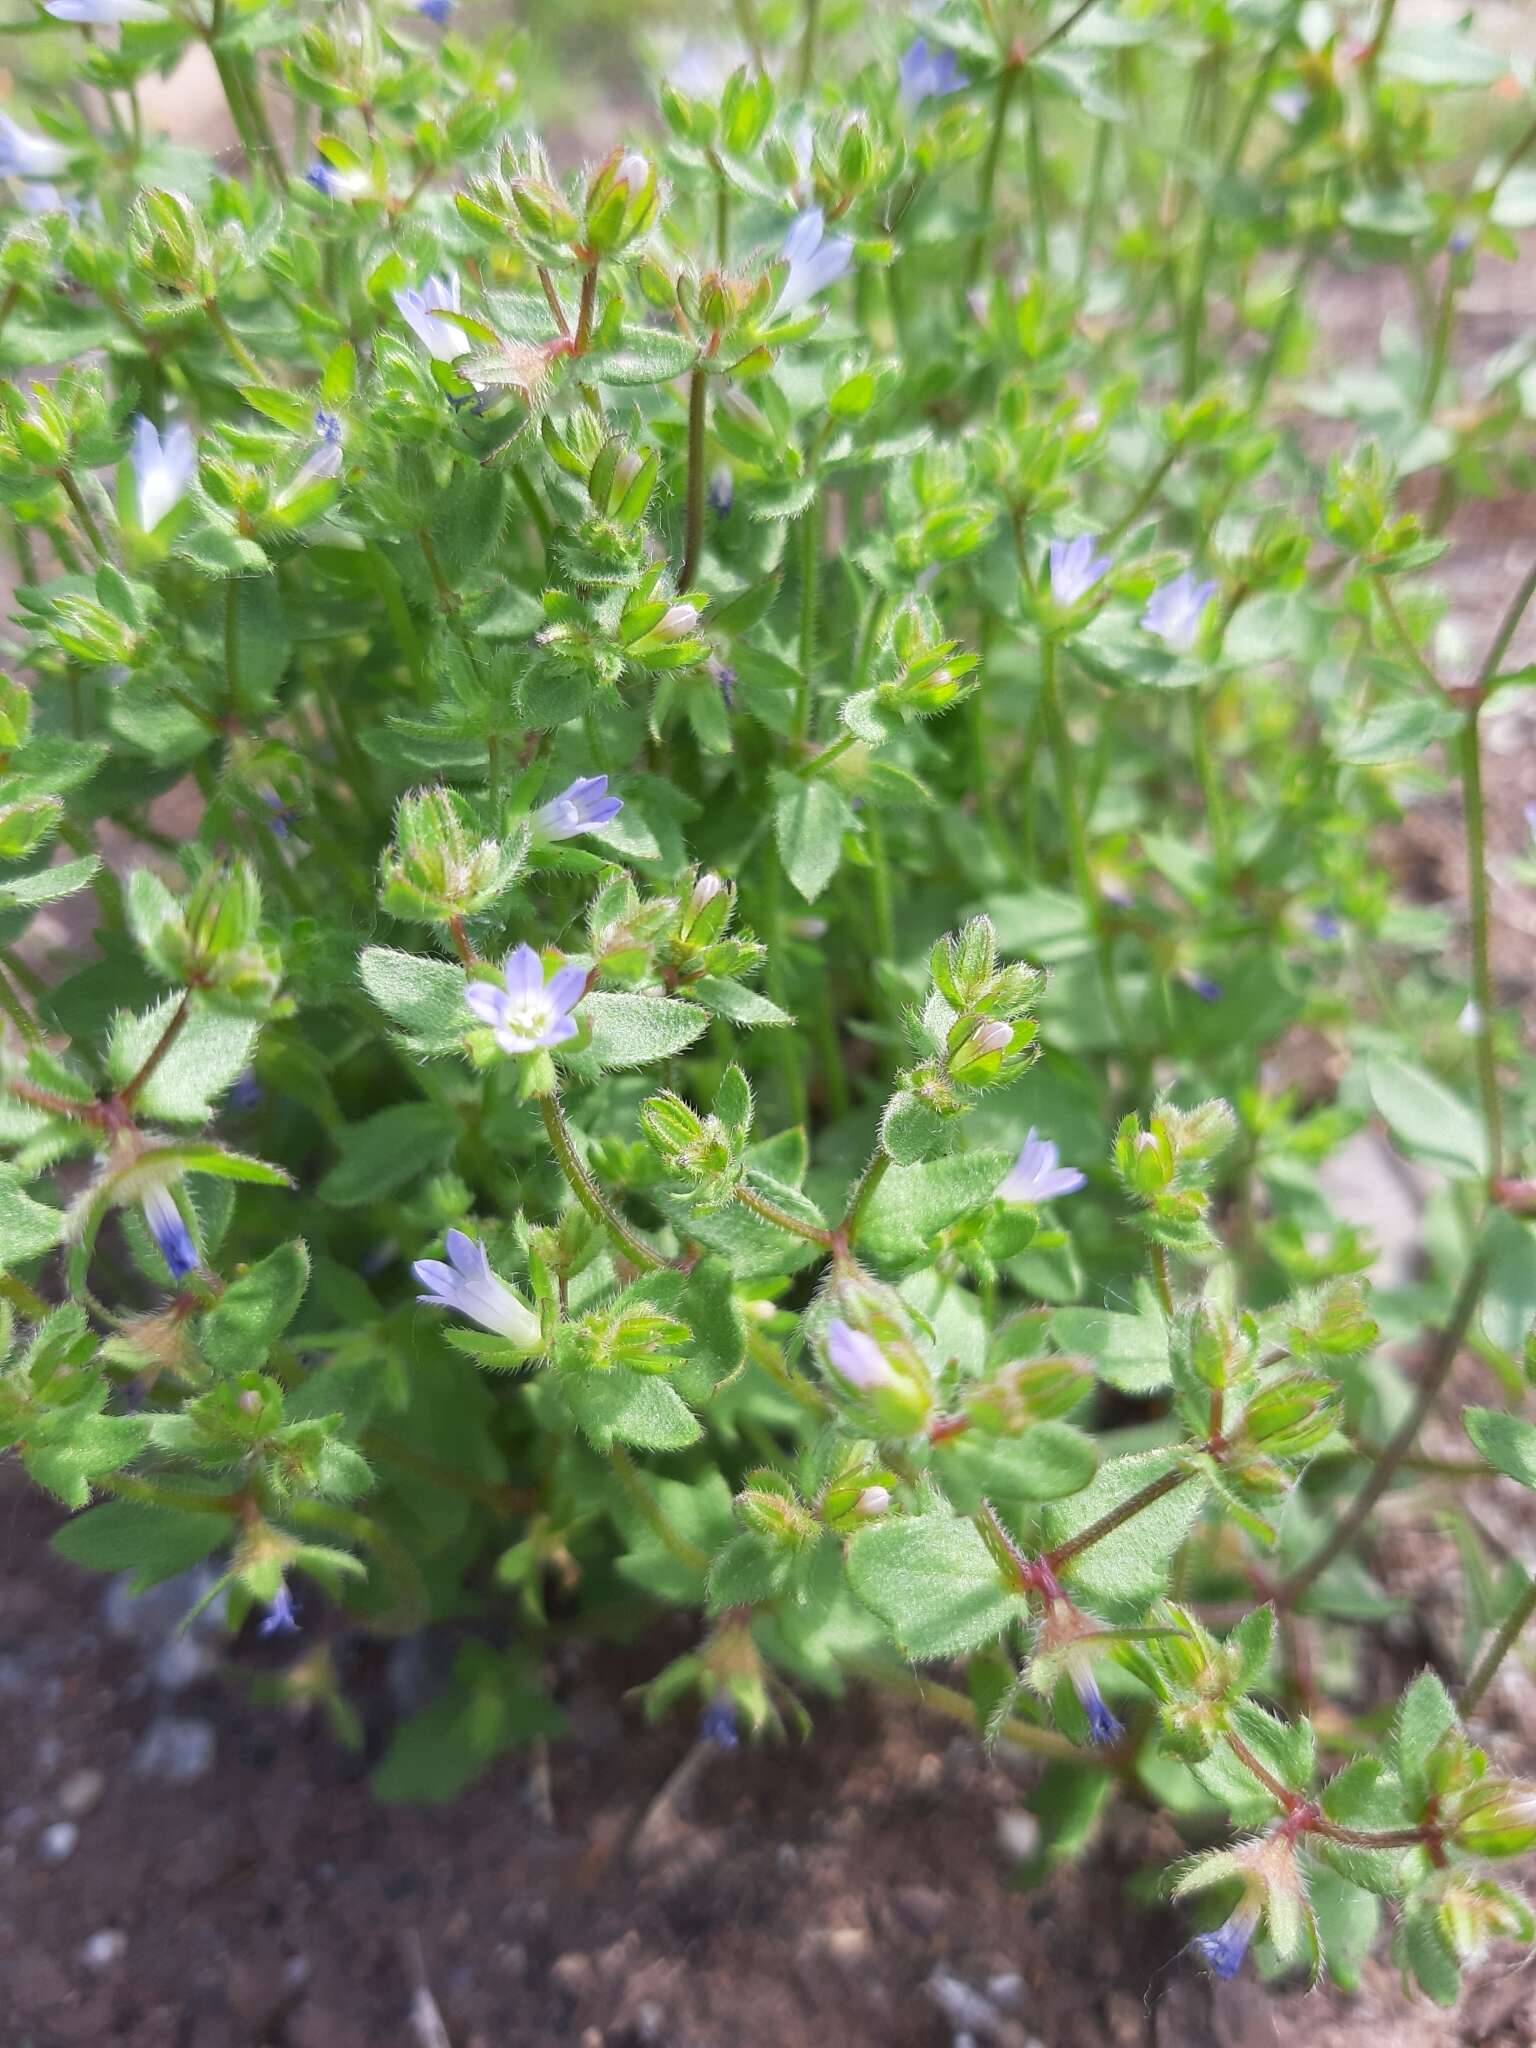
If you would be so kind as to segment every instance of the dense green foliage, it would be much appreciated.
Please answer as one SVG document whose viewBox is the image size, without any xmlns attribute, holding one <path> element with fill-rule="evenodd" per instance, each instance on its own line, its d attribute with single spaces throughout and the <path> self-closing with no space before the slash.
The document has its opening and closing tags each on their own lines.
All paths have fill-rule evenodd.
<svg viewBox="0 0 1536 2048">
<path fill-rule="evenodd" d="M 361 8 L 58 0 L 91 24 L 80 84 L 0 127 L 0 502 L 19 577 L 0 719 L 0 999 L 6 1012 L 0 1241 L 14 1342 L 0 1385 L 0 1440 L 70 1509 L 65 1554 L 149 1582 L 215 1558 L 233 1625 L 296 1633 L 286 1685 L 351 1721 L 316 1619 L 327 1602 L 378 1632 L 466 1624 L 455 1688 L 398 1734 L 377 1775 L 384 1797 L 449 1797 L 498 1752 L 560 1725 L 540 1677 L 554 1632 L 633 1633 L 660 1604 L 696 1617 L 696 1647 L 650 1689 L 723 1746 L 800 1720 L 819 1692 L 948 1665 L 980 1724 L 1043 1755 L 1044 1865 L 1084 1847 L 1111 1791 L 1137 1786 L 1207 1851 L 1181 1873 L 1210 1967 L 1358 1971 L 1386 1914 L 1404 1972 L 1442 2001 L 1488 1942 L 1533 1928 L 1488 1865 L 1536 1843 L 1536 1793 L 1498 1776 L 1464 1728 L 1536 1603 L 1525 1572 L 1490 1562 L 1448 1479 L 1536 1481 L 1536 1426 L 1523 1417 L 1536 1289 L 1528 1059 L 1492 988 L 1480 736 L 1536 573 L 1461 678 L 1428 571 L 1459 498 L 1520 488 L 1530 466 L 1531 346 L 1506 349 L 1459 400 L 1456 311 L 1474 269 L 1536 216 L 1525 81 L 1469 36 L 1314 0 L 947 6 L 913 26 L 848 5 L 740 12 L 758 47 L 664 83 L 656 131 L 567 176 L 523 123 L 512 46 Z M 1386 1678 L 1370 1518 L 1387 1489 L 1432 1482 L 1466 1568 L 1467 1675 Z M 1367 1124 L 1436 1174 L 1419 1281 L 1372 1298 L 1370 1232 L 1331 1206 L 1324 1163 Z M 1471 926 L 1393 893 L 1373 830 L 1448 777 L 1460 780 Z M 202 41 L 245 147 L 239 172 L 145 135 L 137 88 Z M 1422 329 L 1390 328 L 1380 363 L 1329 374 L 1314 318 L 1325 270 L 1406 275 Z M 1462 1457 L 1420 1470 L 1419 1427 L 1468 1349 L 1487 1367 Z"/>
</svg>

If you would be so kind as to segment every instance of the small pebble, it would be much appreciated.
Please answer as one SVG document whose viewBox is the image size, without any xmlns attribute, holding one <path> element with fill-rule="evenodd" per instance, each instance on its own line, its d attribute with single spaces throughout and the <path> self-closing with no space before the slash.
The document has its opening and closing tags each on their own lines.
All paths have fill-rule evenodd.
<svg viewBox="0 0 1536 2048">
<path fill-rule="evenodd" d="M 171 1784 L 186 1785 L 197 1783 L 211 1771 L 215 1760 L 216 1733 L 209 1721 L 161 1715 L 146 1730 L 133 1757 L 136 1773 Z"/>
<path fill-rule="evenodd" d="M 39 1838 L 39 1852 L 43 1860 L 51 1864 L 61 1864 L 68 1860 L 78 1845 L 80 1833 L 79 1828 L 71 1821 L 59 1821 L 45 1828 Z"/>
<path fill-rule="evenodd" d="M 90 1766 L 73 1773 L 62 1782 L 57 1795 L 57 1803 L 66 1815 L 77 1820 L 86 1816 L 99 1804 L 104 1792 L 106 1781 L 104 1773 Z"/>
<path fill-rule="evenodd" d="M 996 1817 L 996 1832 L 999 1848 L 1008 1859 L 1016 1863 L 1028 1863 L 1038 1853 L 1040 1842 L 1040 1826 L 1035 1816 L 1024 1808 L 1008 1808 L 1000 1811 Z"/>
<path fill-rule="evenodd" d="M 79 1960 L 86 1968 L 96 1971 L 106 1970 L 121 1959 L 127 1950 L 127 1936 L 119 1929 L 103 1929 L 89 1937 L 79 1950 Z"/>
</svg>

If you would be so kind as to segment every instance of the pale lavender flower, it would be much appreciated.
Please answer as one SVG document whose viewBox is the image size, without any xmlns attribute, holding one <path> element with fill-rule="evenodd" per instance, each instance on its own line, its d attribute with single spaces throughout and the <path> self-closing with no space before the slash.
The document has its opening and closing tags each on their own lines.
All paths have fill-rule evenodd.
<svg viewBox="0 0 1536 2048">
<path fill-rule="evenodd" d="M 925 38 L 919 37 L 904 54 L 899 71 L 899 91 L 902 108 L 909 115 L 916 112 L 927 99 L 955 92 L 964 82 L 955 55 L 944 46 L 932 47 Z"/>
<path fill-rule="evenodd" d="M 1051 594 L 1058 604 L 1065 607 L 1075 606 L 1111 567 L 1110 557 L 1094 555 L 1094 539 L 1084 534 L 1070 541 L 1052 540 L 1049 545 Z"/>
<path fill-rule="evenodd" d="M 151 1186 L 140 1198 L 146 1223 L 173 1280 L 179 1282 L 196 1270 L 200 1262 L 185 1219 L 168 1190 L 163 1186 Z"/>
<path fill-rule="evenodd" d="M 730 513 L 734 498 L 734 482 L 732 473 L 729 468 L 722 466 L 713 471 L 708 488 L 708 503 L 717 517 L 725 517 Z"/>
<path fill-rule="evenodd" d="M 1080 1170 L 1060 1165 L 1058 1148 L 1052 1140 L 1044 1139 L 1031 1126 L 1014 1165 L 996 1190 L 997 1197 L 1009 1203 L 1040 1203 L 1074 1193 L 1086 1185 L 1086 1177 Z"/>
<path fill-rule="evenodd" d="M 454 0 L 417 0 L 416 12 L 437 26 L 445 26 L 454 11 Z"/>
<path fill-rule="evenodd" d="M 1323 910 L 1315 913 L 1312 919 L 1312 928 L 1315 935 L 1325 941 L 1337 941 L 1342 935 L 1342 923 L 1332 911 Z"/>
<path fill-rule="evenodd" d="M 1462 1035 L 1472 1038 L 1481 1037 L 1484 1027 L 1484 1012 L 1475 998 L 1469 998 L 1457 1020 L 1457 1029 Z"/>
<path fill-rule="evenodd" d="M 1527 828 L 1528 833 L 1534 843 L 1536 840 L 1536 802 L 1529 802 L 1523 805 L 1523 815 Z"/>
<path fill-rule="evenodd" d="M 317 158 L 304 171 L 304 181 L 324 197 L 330 199 L 336 198 L 341 192 L 341 181 L 333 169 L 321 159 Z"/>
<path fill-rule="evenodd" d="M 475 1016 L 493 1029 L 498 1043 L 507 1053 L 524 1054 L 556 1046 L 576 1036 L 579 1027 L 572 1013 L 586 991 L 587 972 L 577 964 L 562 965 L 546 983 L 542 961 L 536 950 L 524 942 L 504 962 L 504 987 L 481 980 L 469 981 L 464 1000 Z"/>
<path fill-rule="evenodd" d="M 162 432 L 146 416 L 138 415 L 134 420 L 129 452 L 135 479 L 139 524 L 146 533 L 154 530 L 184 495 L 196 468 L 196 450 L 191 431 L 183 421 L 170 422 Z"/>
<path fill-rule="evenodd" d="M 875 1518 L 887 1512 L 891 1504 L 892 1497 L 889 1489 L 882 1485 L 871 1485 L 863 1489 L 854 1503 L 853 1512 L 862 1517 Z"/>
<path fill-rule="evenodd" d="M 393 294 L 395 305 L 418 339 L 434 359 L 451 362 L 469 351 L 470 344 L 456 323 L 435 317 L 442 312 L 458 313 L 461 309 L 461 284 L 457 273 L 446 277 L 434 274 L 426 279 L 421 289 L 400 289 Z"/>
<path fill-rule="evenodd" d="M 298 1626 L 292 1597 L 285 1582 L 280 1582 L 276 1594 L 268 1605 L 266 1613 L 257 1630 L 258 1635 L 264 1638 L 281 1633 L 298 1633 Z"/>
<path fill-rule="evenodd" d="M 1288 125 L 1293 126 L 1300 122 L 1311 104 L 1311 95 L 1302 87 L 1287 87 L 1271 94 L 1268 102 L 1272 111 Z"/>
<path fill-rule="evenodd" d="M 1193 994 L 1205 1003 L 1213 1004 L 1221 1000 L 1223 993 L 1222 985 L 1217 981 L 1194 970 L 1183 970 L 1180 977 Z"/>
<path fill-rule="evenodd" d="M 1157 636 L 1171 649 L 1179 653 L 1188 652 L 1195 643 L 1208 605 L 1217 588 L 1215 580 L 1198 580 L 1187 570 L 1154 593 L 1147 605 L 1140 622 L 1143 628 Z"/>
<path fill-rule="evenodd" d="M 44 0 L 45 11 L 57 20 L 68 23 L 100 27 L 116 27 L 126 23 L 160 22 L 167 19 L 167 10 L 153 0 Z"/>
<path fill-rule="evenodd" d="M 287 502 L 314 483 L 336 478 L 343 468 L 342 425 L 340 416 L 320 408 L 314 415 L 315 441 L 300 468 L 281 494 L 280 502 Z"/>
<path fill-rule="evenodd" d="M 417 1297 L 421 1302 L 450 1309 L 527 1351 L 540 1347 L 540 1322 L 517 1294 L 492 1272 L 483 1245 L 463 1232 L 452 1228 L 444 1237 L 448 1263 L 427 1259 L 414 1262 L 413 1274 L 426 1291 Z"/>
<path fill-rule="evenodd" d="M 623 808 L 622 799 L 607 795 L 608 777 L 601 775 L 579 779 L 534 811 L 531 821 L 536 837 L 548 842 L 569 839 L 610 822 Z"/>
<path fill-rule="evenodd" d="M 876 1341 L 865 1333 L 853 1329 L 839 1318 L 828 1323 L 825 1340 L 828 1361 L 840 1378 L 858 1391 L 868 1391 L 897 1384 L 897 1377 Z"/>
<path fill-rule="evenodd" d="M 53 140 L 24 129 L 7 114 L 0 112 L 0 176 L 24 179 L 50 179 L 63 169 L 69 160 L 69 150 Z"/>
<path fill-rule="evenodd" d="M 777 301 L 776 311 L 781 315 L 794 311 L 844 277 L 852 262 L 854 244 L 846 237 L 826 235 L 825 216 L 820 208 L 813 208 L 799 215 L 787 233 L 782 252 L 790 267 Z"/>
</svg>

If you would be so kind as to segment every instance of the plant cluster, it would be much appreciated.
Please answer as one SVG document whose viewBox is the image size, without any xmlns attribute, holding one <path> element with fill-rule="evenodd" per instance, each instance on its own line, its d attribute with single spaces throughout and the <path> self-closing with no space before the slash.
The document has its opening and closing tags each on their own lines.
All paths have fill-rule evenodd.
<svg viewBox="0 0 1536 2048">
<path fill-rule="evenodd" d="M 853 4 L 738 11 L 742 51 L 697 50 L 661 84 L 659 123 L 579 170 L 525 122 L 515 40 L 461 36 L 448 9 L 185 0 L 43 0 L 35 26 L 79 36 L 71 82 L 0 118 L 0 520 L 18 572 L 0 708 L 1 1443 L 70 1510 L 58 1548 L 144 1585 L 211 1558 L 231 1624 L 290 1639 L 278 1689 L 350 1725 L 341 1630 L 460 1629 L 454 1686 L 396 1735 L 376 1774 L 384 1797 L 449 1797 L 500 1751 L 559 1727 L 545 1651 L 556 1635 L 631 1635 L 666 1605 L 692 1618 L 692 1646 L 647 1691 L 722 1747 L 779 1729 L 852 1680 L 903 1687 L 1041 1756 L 1042 1867 L 1082 1850 L 1117 1790 L 1172 1813 L 1196 1853 L 1174 1876 L 1209 1968 L 1359 1972 L 1387 1911 L 1404 1975 L 1449 2003 L 1467 1961 L 1534 1928 L 1500 1866 L 1536 1844 L 1536 1793 L 1492 1764 L 1469 1726 L 1536 1605 L 1536 1580 L 1489 1554 L 1462 1493 L 1497 1474 L 1535 1486 L 1532 1065 L 1490 971 L 1484 721 L 1532 676 L 1509 657 L 1536 567 L 1470 660 L 1426 577 L 1459 501 L 1527 485 L 1536 342 L 1526 336 L 1463 380 L 1456 315 L 1474 270 L 1536 221 L 1529 82 L 1469 33 L 1396 21 L 1393 0 L 949 0 L 917 25 Z M 1386 1674 L 1373 1514 L 1423 1486 L 1464 1565 L 1467 1671 Z M 1417 1281 L 1372 1295 L 1370 1233 L 1332 1205 L 1325 1162 L 1368 1123 L 1438 1174 Z M 1462 795 L 1469 915 L 1403 899 L 1381 863 L 1380 833 L 1450 779 Z M 241 146 L 238 166 L 147 133 L 140 88 L 200 44 L 212 56 Z M 1380 363 L 1323 372 L 1321 281 L 1401 271 L 1421 317 L 1384 333 Z M 1420 1430 L 1469 1351 L 1495 1400 L 1465 1410 L 1466 1454 L 1428 1457 Z"/>
</svg>

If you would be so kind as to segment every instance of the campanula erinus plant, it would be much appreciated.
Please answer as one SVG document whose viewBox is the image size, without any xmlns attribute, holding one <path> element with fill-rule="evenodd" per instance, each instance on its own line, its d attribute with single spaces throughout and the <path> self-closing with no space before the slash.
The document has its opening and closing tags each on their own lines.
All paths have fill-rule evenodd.
<svg viewBox="0 0 1536 2048">
<path fill-rule="evenodd" d="M 331 1639 L 453 1621 L 472 1638 L 451 1694 L 398 1732 L 375 1772 L 382 1797 L 451 1796 L 500 1751 L 560 1727 L 551 1635 L 632 1636 L 677 1609 L 690 1643 L 647 1690 L 717 1754 L 784 1734 L 850 1681 L 911 1690 L 1038 1758 L 1045 1859 L 1077 1850 L 1118 1793 L 1165 1808 L 1189 1847 L 1165 1885 L 1189 1912 L 1187 1969 L 1357 1975 L 1378 1937 L 1431 1999 L 1454 2002 L 1463 1965 L 1534 1927 L 1504 1868 L 1536 1844 L 1536 1791 L 1499 1767 L 1480 1717 L 1536 1606 L 1536 1577 L 1490 1557 L 1462 1499 L 1484 1479 L 1536 1486 L 1533 1068 L 1491 962 L 1485 731 L 1533 674 L 1512 652 L 1536 575 L 1513 576 L 1480 642 L 1441 626 L 1435 566 L 1461 502 L 1530 486 L 1531 337 L 1470 370 L 1459 315 L 1476 267 L 1514 256 L 1536 215 L 1532 81 L 1468 28 L 1427 27 L 1387 0 L 956 0 L 922 10 L 740 8 L 658 83 L 657 110 L 584 165 L 523 97 L 524 43 L 462 28 L 449 5 L 47 0 L 31 24 L 70 52 L 0 115 L 0 540 L 14 567 L 0 698 L 0 1248 L 6 1321 L 0 1441 L 67 1510 L 58 1548 L 145 1586 L 207 1559 L 228 1608 L 349 1724 Z M 1337 1207 L 1329 1159 L 1367 1129 L 1433 1176 L 1415 1279 L 1372 1291 L 1372 1218 Z M 1389 1636 L 1379 1536 L 1386 1515 L 1434 1528 L 1464 1570 L 1461 1660 Z M 1465 837 L 1465 908 L 1404 900 L 1381 851 L 1409 803 L 1443 791 Z M 216 157 L 155 134 L 143 90 L 197 45 L 212 55 L 239 147 Z M 1374 367 L 1329 349 L 1328 305 L 1386 273 L 1411 286 Z"/>
</svg>

